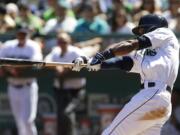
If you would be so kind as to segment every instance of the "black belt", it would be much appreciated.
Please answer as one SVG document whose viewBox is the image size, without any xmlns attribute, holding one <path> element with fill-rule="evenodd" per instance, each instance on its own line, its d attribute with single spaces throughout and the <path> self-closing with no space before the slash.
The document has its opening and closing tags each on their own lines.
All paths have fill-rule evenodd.
<svg viewBox="0 0 180 135">
<path fill-rule="evenodd" d="M 15 88 L 20 89 L 26 86 L 30 86 L 32 82 L 27 82 L 29 83 L 21 84 L 10 84 L 11 86 Z"/>
<path fill-rule="evenodd" d="M 148 82 L 148 87 L 155 87 L 155 82 Z M 170 92 L 171 94 L 171 87 L 167 85 L 166 88 L 166 90 Z M 144 84 L 145 83 L 141 84 L 141 88 L 144 89 L 145 88 Z"/>
</svg>

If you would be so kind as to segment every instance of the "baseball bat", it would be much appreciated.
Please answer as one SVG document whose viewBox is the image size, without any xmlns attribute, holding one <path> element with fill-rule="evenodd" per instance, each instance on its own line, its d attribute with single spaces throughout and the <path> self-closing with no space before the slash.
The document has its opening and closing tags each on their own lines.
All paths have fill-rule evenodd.
<svg viewBox="0 0 180 135">
<path fill-rule="evenodd" d="M 69 67 L 69 68 L 73 67 L 74 63 L 60 62 L 52 62 L 40 61 L 26 60 L 22 59 L 6 58 L 0 58 L 0 66 L 4 66 L 19 67 L 53 67 L 58 66 Z M 87 64 L 83 64 L 80 66 L 85 67 L 87 66 Z"/>
</svg>

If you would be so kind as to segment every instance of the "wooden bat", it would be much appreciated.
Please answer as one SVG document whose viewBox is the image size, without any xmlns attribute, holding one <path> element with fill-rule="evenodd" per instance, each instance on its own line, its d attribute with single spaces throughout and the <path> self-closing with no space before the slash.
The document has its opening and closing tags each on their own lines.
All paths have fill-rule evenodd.
<svg viewBox="0 0 180 135">
<path fill-rule="evenodd" d="M 52 62 L 40 61 L 26 60 L 22 59 L 6 58 L 0 58 L 0 66 L 8 67 L 12 66 L 10 67 L 52 67 L 59 66 L 68 67 L 70 68 L 74 66 L 74 63 L 58 62 Z M 80 66 L 85 67 L 87 66 L 87 64 L 83 64 Z"/>
</svg>

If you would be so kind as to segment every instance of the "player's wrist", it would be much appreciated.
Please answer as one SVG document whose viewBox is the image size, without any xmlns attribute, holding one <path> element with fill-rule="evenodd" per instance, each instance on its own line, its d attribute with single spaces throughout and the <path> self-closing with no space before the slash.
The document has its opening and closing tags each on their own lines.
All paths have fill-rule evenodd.
<svg viewBox="0 0 180 135">
<path fill-rule="evenodd" d="M 100 64 L 106 60 L 111 58 L 115 57 L 115 56 L 111 49 L 107 49 L 109 50 L 106 50 L 102 52 L 96 53 L 96 54 L 93 58 L 90 64 L 91 65 L 95 65 Z"/>
<path fill-rule="evenodd" d="M 101 69 L 101 63 L 97 64 L 99 63 L 93 65 L 92 62 L 93 64 L 95 59 L 94 58 L 90 58 L 88 61 L 87 66 L 88 71 L 97 71 Z"/>
<path fill-rule="evenodd" d="M 113 53 L 112 49 L 107 49 L 109 50 L 106 50 L 100 53 L 103 55 L 104 59 L 105 60 L 115 57 L 114 53 Z"/>
</svg>

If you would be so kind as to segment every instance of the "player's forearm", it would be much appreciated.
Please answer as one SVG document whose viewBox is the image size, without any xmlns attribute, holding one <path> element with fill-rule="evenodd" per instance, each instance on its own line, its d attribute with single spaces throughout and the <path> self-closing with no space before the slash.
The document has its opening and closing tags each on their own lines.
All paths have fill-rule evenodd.
<svg viewBox="0 0 180 135">
<path fill-rule="evenodd" d="M 138 40 L 134 39 L 134 40 L 125 41 L 115 44 L 116 45 L 112 48 L 111 49 L 112 53 L 116 56 L 122 56 L 128 54 L 134 50 L 136 50 L 140 47 L 139 46 Z"/>
<path fill-rule="evenodd" d="M 103 62 L 101 65 L 101 69 L 115 69 L 113 68 L 120 69 L 126 71 L 130 71 L 133 66 L 134 62 L 133 61 L 130 57 L 126 56 L 124 57 L 120 58 L 122 59 L 117 58 Z"/>
<path fill-rule="evenodd" d="M 131 40 L 120 42 L 114 45 L 109 49 L 99 53 L 95 53 L 97 54 L 92 58 L 90 63 L 92 64 L 90 65 L 95 65 L 100 64 L 104 61 L 112 58 L 118 56 L 122 56 L 128 54 L 134 50 L 140 49 L 139 48 L 139 41 L 135 39 L 133 40 Z"/>
</svg>

